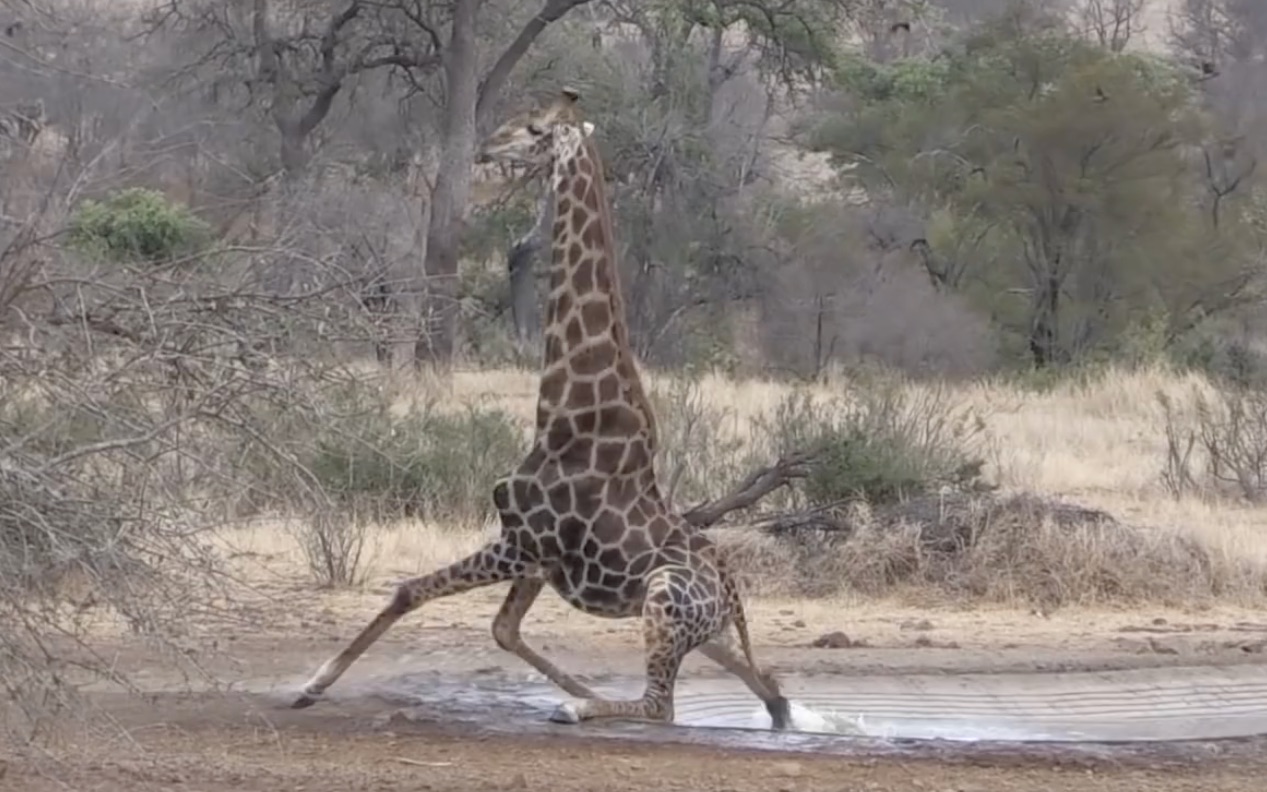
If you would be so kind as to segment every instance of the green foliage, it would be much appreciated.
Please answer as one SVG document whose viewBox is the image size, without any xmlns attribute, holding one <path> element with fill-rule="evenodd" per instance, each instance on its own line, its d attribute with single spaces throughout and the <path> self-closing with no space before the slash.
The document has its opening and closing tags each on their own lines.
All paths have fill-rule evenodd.
<svg viewBox="0 0 1267 792">
<path fill-rule="evenodd" d="M 534 186 L 526 194 L 522 194 L 515 200 L 473 212 L 461 239 L 459 254 L 462 259 L 472 259 L 481 262 L 494 258 L 503 258 L 510 245 L 533 225 L 538 186 Z"/>
<path fill-rule="evenodd" d="M 1048 393 L 1061 388 L 1089 388 L 1104 379 L 1111 369 L 1105 360 L 1081 359 L 1064 365 L 1039 367 L 1031 364 L 1021 365 L 1001 372 L 999 379 L 1007 383 L 1007 385 L 1023 392 L 1038 394 Z"/>
<path fill-rule="evenodd" d="M 842 58 L 834 76 L 835 85 L 866 103 L 898 102 L 921 102 L 933 100 L 950 85 L 953 77 L 951 63 L 945 59 L 902 59 L 886 64 L 876 63 L 861 57 L 855 53 Z"/>
<path fill-rule="evenodd" d="M 1210 329 L 1203 328 L 1187 335 L 1167 349 L 1167 358 L 1176 365 L 1202 372 L 1219 382 L 1241 387 L 1267 387 L 1267 356 L 1245 339 L 1230 336 Z"/>
<path fill-rule="evenodd" d="M 69 236 L 72 245 L 84 252 L 119 260 L 157 261 L 196 251 L 209 240 L 210 227 L 185 207 L 169 201 L 161 192 L 143 188 L 129 188 L 115 192 L 103 201 L 86 200 L 79 206 L 70 223 Z"/>
<path fill-rule="evenodd" d="M 800 0 L 800 2 L 786 2 L 763 5 L 755 3 L 734 3 L 732 15 L 726 20 L 728 28 L 740 22 L 759 39 L 776 48 L 780 61 L 792 59 L 804 70 L 811 73 L 818 67 L 831 67 L 837 55 L 835 40 L 844 11 L 843 4 L 827 0 Z"/>
<path fill-rule="evenodd" d="M 1005 334 L 1003 347 L 1044 366 L 1122 351 L 1142 355 L 1140 328 L 1151 327 L 1147 355 L 1172 338 L 1157 328 L 1181 325 L 1193 305 L 1221 304 L 1221 293 L 1253 259 L 1263 240 L 1248 202 L 1234 195 L 1217 225 L 1204 205 L 1209 191 L 1189 159 L 1195 146 L 1206 142 L 1211 124 L 1186 77 L 1175 63 L 1153 55 L 1107 52 L 1071 32 L 1058 18 L 1018 8 L 963 35 L 955 46 L 933 56 L 874 65 L 857 56 L 844 60 L 834 75 L 847 109 L 830 115 L 810 131 L 811 146 L 826 151 L 871 191 L 922 208 L 931 219 L 925 236 L 948 275 L 945 285 L 962 292 L 978 310 L 989 315 Z"/>
<path fill-rule="evenodd" d="M 978 487 L 983 463 L 980 453 L 986 427 L 983 418 L 971 408 L 949 402 L 947 391 L 939 387 L 917 390 L 906 387 L 896 378 L 880 377 L 857 388 L 851 395 L 826 402 L 815 401 L 809 392 L 792 393 L 779 405 L 765 429 L 784 453 L 802 449 L 818 453 L 818 459 L 804 485 L 805 496 L 813 505 L 826 505 L 860 497 L 874 503 L 890 502 L 929 492 L 936 492 L 943 486 Z"/>
<path fill-rule="evenodd" d="M 527 450 L 520 424 L 502 411 L 469 406 L 461 411 L 441 411 L 433 401 L 415 405 L 402 412 L 393 409 L 383 396 L 354 389 L 337 397 L 341 409 L 316 428 L 318 434 L 306 443 L 300 458 L 329 495 L 349 509 L 378 518 L 404 515 L 439 521 L 480 521 L 491 509 L 491 490 L 495 480 L 509 472 Z"/>
</svg>

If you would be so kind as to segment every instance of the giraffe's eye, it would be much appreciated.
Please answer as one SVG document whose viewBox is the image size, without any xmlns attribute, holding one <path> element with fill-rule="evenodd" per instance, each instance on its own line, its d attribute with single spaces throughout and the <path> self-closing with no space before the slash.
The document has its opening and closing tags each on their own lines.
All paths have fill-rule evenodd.
<svg viewBox="0 0 1267 792">
<path fill-rule="evenodd" d="M 544 129 L 539 125 L 534 123 L 528 125 L 527 129 L 530 134 L 537 137 L 544 135 Z"/>
</svg>

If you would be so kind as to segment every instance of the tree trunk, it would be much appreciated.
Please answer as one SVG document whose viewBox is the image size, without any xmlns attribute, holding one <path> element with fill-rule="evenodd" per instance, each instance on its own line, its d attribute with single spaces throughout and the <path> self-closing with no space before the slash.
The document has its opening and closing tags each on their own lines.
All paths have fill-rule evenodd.
<svg viewBox="0 0 1267 792">
<path fill-rule="evenodd" d="M 485 126 L 490 109 L 494 105 L 496 97 L 500 94 L 513 69 L 526 53 L 535 40 L 547 26 L 557 21 L 574 8 L 588 4 L 592 0 L 547 0 L 541 11 L 526 23 L 514 40 L 501 54 L 478 89 L 476 109 L 476 117 L 480 127 Z"/>
<path fill-rule="evenodd" d="M 1061 280 L 1056 276 L 1050 275 L 1040 290 L 1031 322 L 1029 345 L 1032 360 L 1036 368 L 1046 368 L 1060 362 L 1059 337 L 1059 321 Z"/>
<path fill-rule="evenodd" d="M 479 89 L 475 20 L 479 0 L 457 0 L 454 7 L 450 40 L 445 60 L 446 88 L 446 111 L 442 131 L 441 157 L 432 196 L 424 266 L 426 298 L 424 302 L 424 329 L 415 345 L 415 365 L 425 361 L 448 363 L 455 352 L 457 308 L 457 269 L 462 219 L 469 197 L 476 133 L 475 112 Z"/>
<path fill-rule="evenodd" d="M 469 200 L 471 170 L 478 131 L 477 118 L 485 120 L 512 70 L 544 28 L 587 0 L 548 0 L 541 12 L 526 23 L 512 43 L 503 51 L 481 84 L 477 68 L 478 63 L 474 21 L 480 0 L 456 0 L 453 13 L 450 38 L 445 60 L 447 90 L 446 113 L 442 130 L 441 159 L 432 194 L 423 271 L 425 275 L 424 329 L 415 345 L 415 362 L 449 362 L 454 354 L 458 319 L 456 297 L 458 252 L 464 216 Z"/>
<path fill-rule="evenodd" d="M 548 181 L 545 179 L 535 225 L 511 247 L 507 259 L 511 298 L 511 313 L 516 342 L 522 354 L 532 348 L 539 337 L 540 325 L 535 263 L 540 252 L 544 246 L 553 223 L 554 196 Z"/>
</svg>

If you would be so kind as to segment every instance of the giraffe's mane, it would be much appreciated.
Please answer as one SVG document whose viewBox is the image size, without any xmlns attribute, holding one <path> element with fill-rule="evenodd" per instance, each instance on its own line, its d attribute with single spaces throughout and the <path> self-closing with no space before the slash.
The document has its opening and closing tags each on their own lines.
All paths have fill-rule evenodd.
<svg viewBox="0 0 1267 792">
<path fill-rule="evenodd" d="M 581 139 L 582 154 L 594 164 L 593 173 L 590 178 L 597 198 L 599 218 L 603 235 L 603 251 L 607 258 L 612 272 L 613 322 L 627 327 L 622 284 L 620 278 L 610 207 L 607 196 L 603 161 L 599 150 L 591 135 Z M 620 345 L 624 351 L 628 351 L 628 337 L 622 337 Z"/>
<path fill-rule="evenodd" d="M 611 207 L 607 195 L 604 163 L 598 147 L 591 134 L 581 139 L 581 153 L 593 163 L 591 186 L 596 195 L 603 240 L 603 252 L 606 257 L 611 277 L 610 298 L 613 326 L 620 326 L 624 331 L 616 341 L 619 355 L 624 356 L 635 373 L 635 378 L 631 383 L 633 399 L 644 406 L 650 449 L 653 454 L 658 447 L 658 422 L 638 371 L 638 365 L 630 343 L 628 322 L 611 215 Z"/>
</svg>

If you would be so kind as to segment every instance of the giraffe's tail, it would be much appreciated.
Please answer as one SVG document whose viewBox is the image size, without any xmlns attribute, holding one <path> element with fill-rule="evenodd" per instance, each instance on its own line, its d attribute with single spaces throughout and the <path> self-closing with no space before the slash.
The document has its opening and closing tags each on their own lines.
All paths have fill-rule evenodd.
<svg viewBox="0 0 1267 792">
<path fill-rule="evenodd" d="M 727 567 L 724 560 L 719 557 L 717 563 L 723 587 L 728 601 L 732 620 L 738 634 L 741 651 L 753 674 L 766 690 L 764 704 L 771 717 L 773 728 L 782 732 L 791 726 L 790 702 L 781 693 L 779 684 L 773 675 L 760 669 L 754 657 L 741 592 L 736 578 Z"/>
</svg>

